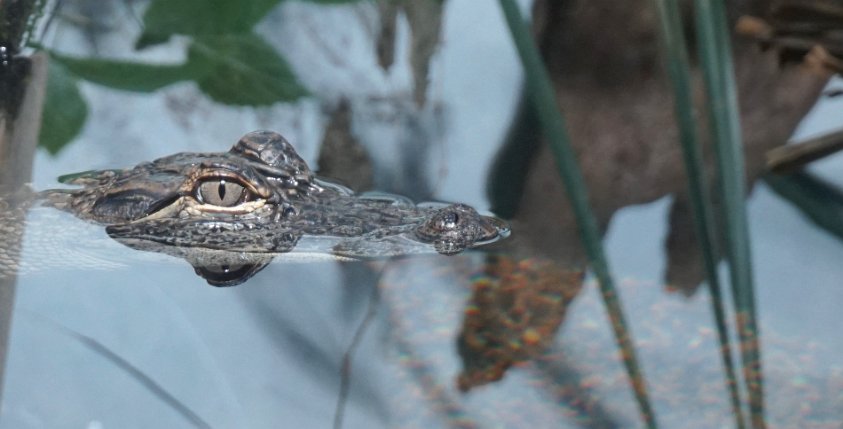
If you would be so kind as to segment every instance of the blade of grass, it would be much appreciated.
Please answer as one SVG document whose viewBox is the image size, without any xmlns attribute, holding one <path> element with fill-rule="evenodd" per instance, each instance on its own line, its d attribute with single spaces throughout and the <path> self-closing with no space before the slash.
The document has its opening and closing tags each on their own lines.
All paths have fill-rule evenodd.
<svg viewBox="0 0 843 429">
<path fill-rule="evenodd" d="M 108 361 L 124 372 L 177 413 L 194 427 L 204 429 L 210 429 L 211 425 L 204 420 L 176 397 L 142 370 L 106 346 L 91 337 L 82 334 L 38 313 L 24 310 L 22 313 L 41 323 L 57 332 L 74 340 L 92 352 Z"/>
<path fill-rule="evenodd" d="M 764 403 L 757 319 L 754 301 L 754 292 L 745 201 L 746 192 L 743 151 L 736 86 L 733 74 L 733 65 L 726 14 L 722 0 L 695 0 L 696 22 L 699 52 L 703 68 L 711 126 L 715 147 L 721 191 L 723 195 L 728 246 L 726 253 L 729 261 L 731 282 L 744 375 L 747 385 L 751 423 L 754 428 L 765 428 Z"/>
<path fill-rule="evenodd" d="M 648 396 L 643 374 L 639 367 L 635 350 L 605 256 L 597 224 L 589 205 L 586 188 L 567 134 L 564 118 L 556 103 L 555 94 L 537 48 L 514 0 L 499 0 L 525 71 L 527 88 L 553 152 L 555 160 L 567 194 L 574 211 L 583 244 L 590 260 L 592 269 L 599 282 L 601 292 L 622 357 L 644 421 L 648 427 L 655 428 L 657 425 Z"/>
<path fill-rule="evenodd" d="M 680 12 L 676 0 L 655 0 L 661 26 L 661 34 L 667 62 L 667 69 L 673 89 L 675 100 L 675 114 L 679 129 L 685 167 L 688 180 L 688 190 L 692 207 L 694 224 L 696 235 L 702 250 L 712 307 L 716 325 L 724 369 L 737 428 L 744 428 L 744 419 L 732 355 L 720 283 L 717 270 L 717 253 L 712 212 L 701 150 L 697 140 L 698 132 L 693 114 L 694 104 L 691 87 L 690 68 L 685 37 L 683 33 Z"/>
</svg>

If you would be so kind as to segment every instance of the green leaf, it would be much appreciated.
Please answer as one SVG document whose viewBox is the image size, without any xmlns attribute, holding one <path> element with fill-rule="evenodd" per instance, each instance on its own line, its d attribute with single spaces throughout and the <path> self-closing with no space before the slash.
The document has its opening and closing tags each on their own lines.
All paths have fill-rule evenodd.
<svg viewBox="0 0 843 429">
<path fill-rule="evenodd" d="M 197 36 L 250 33 L 253 27 L 273 8 L 283 0 L 153 0 L 143 17 L 144 29 L 143 33 L 135 45 L 137 49 L 165 42 L 174 34 Z"/>
<path fill-rule="evenodd" d="M 64 66 L 57 62 L 51 61 L 49 65 L 46 92 L 39 141 L 39 145 L 45 148 L 51 154 L 55 155 L 65 146 L 77 136 L 85 122 L 88 114 L 88 108 L 79 90 L 77 80 Z"/>
<path fill-rule="evenodd" d="M 75 58 L 62 55 L 51 52 L 51 58 L 62 65 L 69 71 L 78 77 L 91 82 L 117 89 L 138 92 L 152 92 L 165 86 L 181 81 L 196 79 L 197 73 L 188 64 L 170 65 L 159 65 L 91 58 Z"/>
<path fill-rule="evenodd" d="M 202 77 L 196 79 L 199 88 L 215 101 L 233 105 L 267 105 L 277 102 L 293 101 L 308 94 L 307 90 L 301 85 L 285 60 L 269 45 L 261 38 L 253 34 L 241 35 L 209 36 L 196 38 L 190 46 L 188 52 L 188 61 L 193 69 L 201 72 Z"/>
</svg>

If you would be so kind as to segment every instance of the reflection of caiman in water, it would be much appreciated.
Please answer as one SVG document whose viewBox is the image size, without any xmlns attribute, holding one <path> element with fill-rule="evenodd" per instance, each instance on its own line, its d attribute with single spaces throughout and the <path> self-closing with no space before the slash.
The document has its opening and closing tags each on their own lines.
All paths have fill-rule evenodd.
<svg viewBox="0 0 843 429">
<path fill-rule="evenodd" d="M 132 248 L 163 253 L 184 258 L 212 285 L 238 285 L 268 264 L 277 254 L 292 253 L 351 259 L 361 259 L 433 252 L 449 255 L 505 237 L 509 230 L 505 222 L 493 217 L 480 215 L 471 207 L 461 204 L 414 204 L 405 198 L 383 194 L 355 194 L 347 188 L 317 178 L 285 139 L 277 133 L 261 131 L 247 134 L 227 153 L 181 153 L 139 165 L 131 169 L 92 171 L 69 176 L 64 182 L 83 187 L 75 190 L 49 190 L 38 193 L 36 198 L 46 205 L 67 211 L 80 218 L 105 226 L 110 237 Z"/>
</svg>

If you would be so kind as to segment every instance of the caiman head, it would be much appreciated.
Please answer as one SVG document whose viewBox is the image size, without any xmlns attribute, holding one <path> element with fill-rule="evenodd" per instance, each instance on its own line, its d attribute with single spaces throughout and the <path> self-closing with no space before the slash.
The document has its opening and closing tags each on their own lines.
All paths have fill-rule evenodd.
<svg viewBox="0 0 843 429">
<path fill-rule="evenodd" d="M 227 153 L 181 153 L 140 164 L 128 170 L 107 170 L 82 173 L 65 178 L 64 183 L 83 186 L 80 190 L 59 193 L 51 192 L 47 197 L 55 206 L 72 213 L 77 217 L 105 225 L 109 234 L 116 238 L 129 237 L 168 245 L 248 252 L 285 252 L 293 248 L 299 236 L 295 230 L 283 231 L 278 228 L 281 220 L 296 214 L 296 205 L 291 202 L 324 191 L 306 164 L 282 136 L 271 131 L 257 131 L 245 135 Z M 273 228 L 272 234 L 259 234 L 258 229 L 271 223 Z M 343 192 L 337 186 L 330 192 Z"/>
<path fill-rule="evenodd" d="M 281 135 L 266 130 L 246 134 L 227 153 L 181 153 L 140 164 L 131 169 L 93 171 L 66 176 L 60 179 L 63 183 L 82 186 L 79 190 L 45 191 L 42 196 L 50 205 L 69 212 L 82 219 L 105 225 L 108 235 L 131 248 L 168 254 L 187 260 L 199 275 L 215 286 L 229 286 L 242 283 L 265 267 L 273 258 L 266 253 L 280 253 L 292 250 L 300 236 L 292 227 L 287 230 L 277 221 L 295 214 L 296 209 L 291 200 L 327 190 L 319 185 L 307 165 Z M 329 192 L 343 193 L 342 187 L 330 187 Z M 270 223 L 273 227 L 271 232 L 263 231 Z"/>
<path fill-rule="evenodd" d="M 131 248 L 168 254 L 189 260 L 199 274 L 214 284 L 225 285 L 236 284 L 239 273 L 254 274 L 276 254 L 296 251 L 309 257 L 358 258 L 382 257 L 434 251 L 450 255 L 505 237 L 509 231 L 506 223 L 494 217 L 481 215 L 467 205 L 416 205 L 401 197 L 378 195 L 355 195 L 350 189 L 317 178 L 288 142 L 279 134 L 268 131 L 257 131 L 245 135 L 226 153 L 181 153 L 140 164 L 131 169 L 91 171 L 63 177 L 63 183 L 81 186 L 81 189 L 43 191 L 40 196 L 51 206 L 70 212 L 79 218 L 104 225 L 109 236 Z M 220 278 L 209 279 L 216 272 Z"/>
</svg>

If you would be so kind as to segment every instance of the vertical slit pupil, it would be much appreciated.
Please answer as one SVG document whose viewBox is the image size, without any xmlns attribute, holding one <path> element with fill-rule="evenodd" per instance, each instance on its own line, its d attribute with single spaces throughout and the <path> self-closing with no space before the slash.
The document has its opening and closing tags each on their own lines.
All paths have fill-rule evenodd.
<svg viewBox="0 0 843 429">
<path fill-rule="evenodd" d="M 226 189 L 226 184 L 225 180 L 220 180 L 219 186 L 218 188 L 218 192 L 220 200 L 224 200 L 225 199 Z"/>
</svg>

